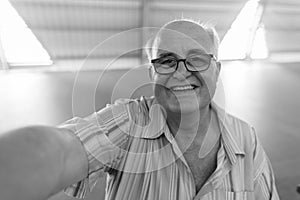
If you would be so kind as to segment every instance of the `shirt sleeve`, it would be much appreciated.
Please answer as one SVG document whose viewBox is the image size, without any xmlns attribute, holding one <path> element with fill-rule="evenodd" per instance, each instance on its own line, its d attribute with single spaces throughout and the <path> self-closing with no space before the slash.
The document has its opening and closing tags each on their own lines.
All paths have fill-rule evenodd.
<svg viewBox="0 0 300 200">
<path fill-rule="evenodd" d="M 117 103 L 107 106 L 103 109 L 85 118 L 76 117 L 58 126 L 58 127 L 71 129 L 74 134 L 79 138 L 86 152 L 88 160 L 88 176 L 84 179 L 64 189 L 64 191 L 67 195 L 78 198 L 84 198 L 88 192 L 92 190 L 101 176 L 102 176 L 111 169 L 118 169 L 120 163 L 126 152 L 126 148 L 129 135 L 128 133 L 130 125 L 130 120 L 128 107 L 128 103 Z"/>
<path fill-rule="evenodd" d="M 274 173 L 272 168 L 271 163 L 266 154 L 256 134 L 254 129 L 252 127 L 252 134 L 254 145 L 253 143 L 254 169 L 254 190 L 255 200 L 278 200 L 280 199 L 276 188 L 275 181 Z"/>
</svg>

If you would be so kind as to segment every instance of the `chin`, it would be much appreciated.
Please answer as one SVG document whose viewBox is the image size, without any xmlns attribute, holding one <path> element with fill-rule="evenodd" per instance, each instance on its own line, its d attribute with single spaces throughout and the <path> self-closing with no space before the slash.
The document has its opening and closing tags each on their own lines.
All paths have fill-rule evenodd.
<svg viewBox="0 0 300 200">
<path fill-rule="evenodd" d="M 199 103 L 201 102 L 197 101 L 194 101 L 191 99 L 183 101 L 181 101 L 179 100 L 175 102 L 174 101 L 168 102 L 168 100 L 162 102 L 163 107 L 168 111 L 175 113 L 179 113 L 184 114 L 192 113 L 196 111 L 199 111 L 201 103 L 200 105 Z"/>
<path fill-rule="evenodd" d="M 195 113 L 193 112 L 199 111 L 199 107 L 191 106 L 190 105 L 186 106 L 182 105 L 184 106 L 182 106 L 178 109 L 176 111 L 181 113 L 182 114 Z"/>
</svg>

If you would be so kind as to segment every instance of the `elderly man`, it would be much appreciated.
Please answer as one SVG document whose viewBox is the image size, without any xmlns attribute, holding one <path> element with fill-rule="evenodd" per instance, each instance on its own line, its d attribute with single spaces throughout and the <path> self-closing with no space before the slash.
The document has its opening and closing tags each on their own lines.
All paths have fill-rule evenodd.
<svg viewBox="0 0 300 200">
<path fill-rule="evenodd" d="M 168 23 L 159 30 L 154 39 L 149 42 L 147 53 L 151 63 L 150 76 L 154 84 L 154 97 L 136 99 L 120 100 L 85 118 L 74 118 L 56 127 L 29 127 L 9 132 L 0 137 L 0 157 L 1 161 L 0 182 L 1 199 L 43 199 L 65 188 L 65 192 L 75 197 L 82 198 L 92 189 L 100 177 L 107 173 L 106 199 L 147 199 L 180 200 L 196 199 L 207 200 L 242 199 L 255 200 L 279 199 L 276 189 L 271 165 L 259 141 L 253 128 L 246 123 L 226 113 L 212 101 L 216 88 L 221 66 L 217 59 L 217 55 L 219 39 L 214 29 L 190 20 L 176 20 Z"/>
</svg>

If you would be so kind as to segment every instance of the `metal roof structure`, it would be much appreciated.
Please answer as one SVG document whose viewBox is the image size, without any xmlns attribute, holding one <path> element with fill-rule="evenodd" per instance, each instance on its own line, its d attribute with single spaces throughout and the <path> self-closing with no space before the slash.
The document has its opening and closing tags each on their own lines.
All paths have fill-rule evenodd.
<svg viewBox="0 0 300 200">
<path fill-rule="evenodd" d="M 136 47 L 142 47 L 147 39 L 152 33 L 151 29 L 144 31 L 140 29 L 144 27 L 159 27 L 170 20 L 185 17 L 210 23 L 215 25 L 217 31 L 222 39 L 236 17 L 247 1 L 248 0 L 191 0 L 187 1 L 173 0 L 64 0 L 10 0 L 10 2 L 48 52 L 52 60 L 56 63 L 85 59 L 88 55 L 94 59 L 97 60 L 114 58 L 124 54 L 129 49 L 136 49 Z M 296 0 L 265 0 L 263 1 L 264 11 L 260 21 L 264 24 L 266 35 L 266 41 L 270 57 L 275 57 L 280 59 L 282 55 L 286 58 L 299 57 L 300 53 L 300 1 Z M 94 51 L 91 56 L 91 52 L 97 45 L 111 37 L 123 32 L 127 30 L 126 39 L 113 41 L 100 51 Z M 133 58 L 141 57 L 141 51 L 134 51 L 126 56 Z"/>
</svg>

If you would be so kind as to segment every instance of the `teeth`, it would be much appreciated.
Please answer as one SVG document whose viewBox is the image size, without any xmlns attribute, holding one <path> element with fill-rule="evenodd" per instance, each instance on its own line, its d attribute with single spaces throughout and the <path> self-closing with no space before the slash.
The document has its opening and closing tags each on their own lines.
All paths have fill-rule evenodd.
<svg viewBox="0 0 300 200">
<path fill-rule="evenodd" d="M 195 88 L 194 87 L 190 85 L 188 86 L 179 86 L 172 88 L 172 90 L 177 91 L 187 90 L 191 90 Z"/>
</svg>

